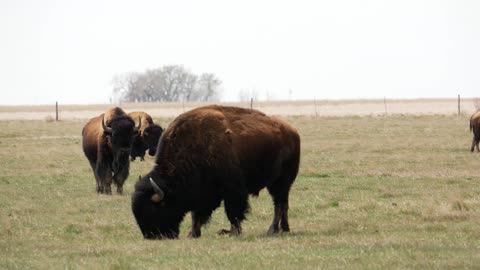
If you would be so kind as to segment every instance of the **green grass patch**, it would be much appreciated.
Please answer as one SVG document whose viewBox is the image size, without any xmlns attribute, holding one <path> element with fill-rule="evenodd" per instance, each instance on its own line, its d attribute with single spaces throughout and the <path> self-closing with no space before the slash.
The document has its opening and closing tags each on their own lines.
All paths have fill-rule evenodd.
<svg viewBox="0 0 480 270">
<path fill-rule="evenodd" d="M 153 158 L 147 156 L 144 162 L 132 161 L 130 176 L 125 185 L 125 195 L 96 195 L 93 174 L 81 148 L 81 130 L 85 121 L 46 122 L 42 121 L 3 121 L 0 135 L 0 269 L 289 269 L 436 269 L 440 268 L 475 269 L 480 265 L 480 229 L 480 190 L 478 170 L 479 154 L 469 152 L 471 137 L 468 128 L 468 116 L 315 117 L 297 117 L 285 118 L 300 131 L 302 142 L 302 152 L 299 176 L 293 185 L 290 196 L 290 225 L 292 232 L 271 236 L 266 233 L 273 217 L 272 201 L 267 191 L 262 191 L 257 198 L 250 198 L 251 211 L 243 225 L 243 234 L 238 237 L 218 236 L 216 231 L 230 227 L 222 207 L 215 211 L 209 224 L 203 229 L 201 238 L 194 240 L 186 238 L 191 225 L 189 216 L 182 222 L 180 240 L 144 241 L 131 213 L 130 196 L 136 179 L 153 168 Z M 165 125 L 172 119 L 159 119 Z"/>
</svg>

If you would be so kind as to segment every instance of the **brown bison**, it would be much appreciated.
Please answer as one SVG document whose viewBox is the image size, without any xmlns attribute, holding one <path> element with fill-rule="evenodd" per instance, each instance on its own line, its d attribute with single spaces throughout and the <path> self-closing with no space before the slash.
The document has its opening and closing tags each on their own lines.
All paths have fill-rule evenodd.
<svg viewBox="0 0 480 270">
<path fill-rule="evenodd" d="M 480 132 L 480 112 L 477 112 L 473 114 L 470 119 L 470 131 L 474 132 L 473 133 L 473 138 L 471 148 L 471 152 L 474 152 L 474 148 L 476 147 L 478 153 L 479 152 Z"/>
<path fill-rule="evenodd" d="M 265 186 L 274 200 L 274 217 L 268 233 L 286 232 L 290 230 L 288 219 L 288 203 L 290 188 L 297 175 L 300 157 L 300 137 L 296 130 L 284 121 L 267 116 L 259 111 L 233 107 L 213 106 L 196 108 L 177 117 L 164 132 L 160 140 L 153 169 L 136 183 L 132 199 L 132 210 L 138 225 L 144 237 L 148 239 L 177 238 L 179 233 L 179 225 L 187 212 L 191 211 L 192 221 L 191 237 L 200 237 L 202 225 L 207 223 L 213 211 L 218 208 L 223 200 L 226 214 L 231 225 L 231 229 L 220 232 L 235 235 L 241 234 L 241 225 L 249 208 L 248 194 L 257 195 Z"/>
<path fill-rule="evenodd" d="M 150 115 L 144 112 L 132 112 L 127 114 L 134 119 L 136 124 L 141 123 L 141 128 L 138 135 L 134 139 L 130 156 L 133 162 L 138 156 L 143 162 L 145 153 L 147 149 L 150 156 L 154 156 L 155 154 L 158 141 L 163 131 L 162 127 L 154 123 Z"/>
<path fill-rule="evenodd" d="M 123 189 L 123 185 L 129 174 L 129 156 L 133 140 L 141 127 L 141 123 L 136 127 L 133 119 L 129 116 L 120 108 L 116 107 L 108 110 L 107 112 L 90 120 L 84 127 L 82 131 L 83 141 L 83 150 L 90 163 L 92 169 L 96 180 L 96 189 L 98 193 L 102 193 L 111 194 L 111 185 L 112 181 L 116 184 L 118 193 L 122 195 Z"/>
</svg>

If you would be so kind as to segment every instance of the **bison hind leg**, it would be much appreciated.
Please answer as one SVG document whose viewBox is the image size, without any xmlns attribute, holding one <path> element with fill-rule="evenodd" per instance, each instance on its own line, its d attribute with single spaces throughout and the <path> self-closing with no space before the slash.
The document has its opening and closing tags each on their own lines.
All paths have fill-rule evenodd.
<svg viewBox="0 0 480 270">
<path fill-rule="evenodd" d="M 274 216 L 271 225 L 268 230 L 268 234 L 274 234 L 280 232 L 280 227 L 282 232 L 289 232 L 290 230 L 288 219 L 289 199 L 289 193 L 292 181 L 288 181 L 282 177 L 272 185 L 267 187 L 267 188 L 273 199 L 274 205 Z"/>
<path fill-rule="evenodd" d="M 289 232 L 290 230 L 288 219 L 288 200 L 287 202 L 277 203 L 274 206 L 274 215 L 272 223 L 268 230 L 267 234 L 275 234 L 280 232 L 280 227 L 282 232 Z"/>
</svg>

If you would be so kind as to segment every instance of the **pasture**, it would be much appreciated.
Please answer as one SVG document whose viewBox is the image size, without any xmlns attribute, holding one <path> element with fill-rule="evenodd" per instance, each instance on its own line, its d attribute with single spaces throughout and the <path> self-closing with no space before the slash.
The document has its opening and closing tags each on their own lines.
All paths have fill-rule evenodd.
<svg viewBox="0 0 480 270">
<path fill-rule="evenodd" d="M 144 162 L 132 161 L 130 175 L 125 186 L 125 195 L 96 195 L 94 177 L 81 148 L 81 129 L 87 120 L 43 121 L 1 121 L 0 140 L 0 269 L 305 269 L 381 269 L 478 268 L 480 264 L 480 154 L 469 152 L 471 137 L 468 128 L 469 115 L 405 116 L 352 116 L 336 117 L 284 116 L 286 120 L 298 129 L 302 139 L 302 155 L 300 172 L 290 194 L 290 225 L 293 233 L 271 236 L 266 235 L 273 213 L 271 197 L 264 189 L 258 198 L 250 198 L 251 211 L 243 225 L 243 235 L 238 237 L 218 236 L 216 231 L 230 227 L 222 207 L 215 212 L 210 222 L 203 230 L 201 239 L 186 239 L 191 224 L 189 215 L 182 222 L 180 240 L 144 241 L 130 210 L 130 195 L 138 175 L 148 173 L 154 161 L 150 156 Z M 156 119 L 164 128 L 173 118 Z"/>
</svg>

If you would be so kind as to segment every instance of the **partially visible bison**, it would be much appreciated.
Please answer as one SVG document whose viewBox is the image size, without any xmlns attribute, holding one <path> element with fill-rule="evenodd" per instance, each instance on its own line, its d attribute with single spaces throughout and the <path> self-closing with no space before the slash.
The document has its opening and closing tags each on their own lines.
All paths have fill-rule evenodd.
<svg viewBox="0 0 480 270">
<path fill-rule="evenodd" d="M 149 155 L 154 156 L 155 154 L 158 141 L 163 131 L 162 127 L 154 123 L 150 115 L 144 112 L 139 111 L 137 112 L 132 112 L 127 114 L 134 119 L 136 124 L 141 123 L 141 128 L 138 135 L 135 138 L 132 147 L 131 154 L 131 160 L 134 161 L 138 156 L 143 162 L 146 150 L 148 150 Z"/>
<path fill-rule="evenodd" d="M 473 136 L 471 148 L 471 152 L 474 152 L 474 148 L 476 147 L 478 153 L 480 150 L 479 151 L 480 133 L 480 112 L 477 112 L 473 114 L 470 119 L 470 131 L 474 132 L 473 133 Z"/>
<path fill-rule="evenodd" d="M 116 107 L 108 110 L 107 112 L 90 120 L 84 127 L 82 131 L 83 143 L 83 150 L 93 170 L 96 181 L 96 189 L 98 193 L 102 193 L 111 194 L 111 186 L 113 180 L 117 187 L 117 193 L 122 194 L 123 190 L 123 185 L 129 174 L 129 156 L 133 140 L 141 127 L 141 123 L 137 126 L 135 126 L 134 120 L 129 116 L 120 108 Z"/>
<path fill-rule="evenodd" d="M 259 111 L 233 107 L 214 106 L 201 107 L 185 113 L 176 118 L 163 133 L 157 151 L 155 165 L 151 171 L 137 182 L 132 197 L 132 212 L 145 239 L 177 238 L 179 234 L 179 225 L 187 212 L 191 211 L 192 227 L 189 237 L 201 237 L 201 227 L 208 222 L 213 211 L 218 208 L 223 200 L 226 214 L 231 225 L 230 230 L 220 231 L 234 236 L 242 233 L 241 224 L 249 209 L 248 194 L 258 195 L 265 186 L 274 200 L 274 214 L 272 223 L 268 230 L 269 233 L 286 232 L 290 230 L 288 219 L 289 199 L 289 192 L 298 172 L 300 157 L 300 137 L 296 130 L 284 121 L 267 116 Z"/>
</svg>

